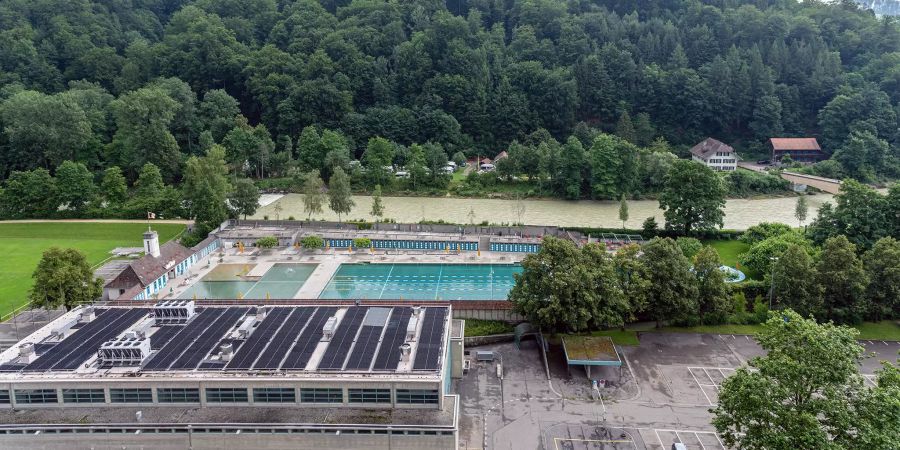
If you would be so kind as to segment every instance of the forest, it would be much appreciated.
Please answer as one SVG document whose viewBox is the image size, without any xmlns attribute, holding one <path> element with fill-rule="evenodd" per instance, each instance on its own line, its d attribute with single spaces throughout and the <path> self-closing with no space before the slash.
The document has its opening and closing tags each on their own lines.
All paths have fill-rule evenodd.
<svg viewBox="0 0 900 450">
<path fill-rule="evenodd" d="M 181 184 L 190 156 L 203 157 L 213 145 L 222 146 L 231 175 L 258 179 L 318 171 L 326 181 L 337 166 L 354 175 L 354 159 L 373 171 L 352 177 L 357 188 L 395 182 L 374 167 L 421 165 L 422 186 L 445 187 L 447 179 L 436 172 L 448 160 L 511 153 L 504 176 L 537 179 L 542 193 L 569 198 L 612 198 L 654 191 L 674 156 L 710 135 L 749 155 L 762 155 L 771 136 L 815 136 L 832 159 L 805 170 L 829 176 L 879 182 L 900 177 L 898 114 L 900 99 L 900 27 L 894 18 L 878 18 L 849 0 L 833 3 L 787 0 L 667 0 L 663 1 L 579 0 L 414 0 L 217 0 L 171 1 L 6 0 L 0 6 L 0 180 L 42 169 L 31 178 L 53 176 L 67 160 L 87 169 L 98 184 L 107 169 L 120 170 L 131 189 L 146 164 L 155 165 L 166 184 Z M 619 188 L 602 167 L 614 167 L 632 185 Z M 767 182 L 740 178 L 730 184 L 732 192 Z M 462 189 L 486 181 L 475 178 Z"/>
</svg>

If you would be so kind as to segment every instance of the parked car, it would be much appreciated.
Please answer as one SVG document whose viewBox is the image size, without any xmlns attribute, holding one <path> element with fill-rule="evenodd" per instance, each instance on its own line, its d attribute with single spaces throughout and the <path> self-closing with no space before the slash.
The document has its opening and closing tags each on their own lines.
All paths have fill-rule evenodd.
<svg viewBox="0 0 900 450">
<path fill-rule="evenodd" d="M 756 163 L 759 165 L 768 165 L 772 162 L 768 159 L 757 160 Z"/>
</svg>

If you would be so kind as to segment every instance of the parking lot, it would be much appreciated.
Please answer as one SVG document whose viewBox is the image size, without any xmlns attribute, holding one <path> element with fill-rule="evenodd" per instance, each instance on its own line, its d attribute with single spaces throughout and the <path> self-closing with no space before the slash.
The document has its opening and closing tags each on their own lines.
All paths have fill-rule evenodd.
<svg viewBox="0 0 900 450">
<path fill-rule="evenodd" d="M 567 367 L 560 347 L 552 345 L 547 356 L 551 377 L 548 381 L 539 346 L 532 340 L 523 341 L 521 350 L 511 343 L 476 347 L 480 350 L 493 350 L 499 355 L 496 362 L 472 362 L 471 371 L 461 380 L 455 382 L 462 402 L 460 448 L 516 449 L 525 448 L 587 450 L 670 450 L 673 443 L 681 442 L 690 450 L 724 450 L 725 446 L 710 423 L 721 382 L 750 359 L 764 353 L 757 343 L 747 336 L 655 333 L 642 333 L 639 346 L 617 347 L 624 362 L 622 368 L 596 367 L 591 370 L 592 379 L 605 381 L 601 399 L 592 400 L 590 382 L 582 367 Z M 896 361 L 900 343 L 863 342 L 867 352 L 875 352 L 877 356 L 864 360 L 860 369 L 869 385 L 875 382 L 872 373 L 880 366 L 878 360 L 886 358 Z M 496 364 L 503 358 L 503 379 L 497 377 Z"/>
</svg>

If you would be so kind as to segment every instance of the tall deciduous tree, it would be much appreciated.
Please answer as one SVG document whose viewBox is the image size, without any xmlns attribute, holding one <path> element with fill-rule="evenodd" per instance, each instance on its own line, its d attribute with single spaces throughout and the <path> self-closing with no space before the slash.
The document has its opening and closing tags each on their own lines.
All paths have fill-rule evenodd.
<svg viewBox="0 0 900 450">
<path fill-rule="evenodd" d="M 707 231 L 723 226 L 725 198 L 726 191 L 719 176 L 705 165 L 687 160 L 679 160 L 674 162 L 666 177 L 664 187 L 659 199 L 660 206 L 664 211 L 667 229 L 678 230 L 688 235 L 693 231 Z"/>
<path fill-rule="evenodd" d="M 384 213 L 384 206 L 382 202 L 382 190 L 380 185 L 376 185 L 372 195 L 372 205 L 371 209 L 370 214 L 376 218 L 376 221 L 380 221 Z"/>
<path fill-rule="evenodd" d="M 822 311 L 821 287 L 818 280 L 815 266 L 807 247 L 795 244 L 789 244 L 774 263 L 771 273 L 765 273 L 770 285 L 775 306 L 779 308 L 789 308 L 806 317 L 813 315 L 820 315 Z"/>
<path fill-rule="evenodd" d="M 64 161 L 57 169 L 55 176 L 57 186 L 62 187 L 58 191 L 58 200 L 60 204 L 65 205 L 71 210 L 76 213 L 81 213 L 86 205 L 93 201 L 96 195 L 96 187 L 93 180 L 93 175 L 83 164 L 70 161 Z"/>
<path fill-rule="evenodd" d="M 316 169 L 307 173 L 301 189 L 303 196 L 304 211 L 308 213 L 308 220 L 311 219 L 312 214 L 318 214 L 322 213 L 324 204 L 326 199 L 325 185 Z"/>
<path fill-rule="evenodd" d="M 57 184 L 46 169 L 40 168 L 30 171 L 22 172 L 14 171 L 6 181 L 4 188 L 0 193 L 0 211 L 5 218 L 15 219 L 34 218 L 45 218 L 52 217 L 56 212 L 59 205 L 57 198 Z"/>
<path fill-rule="evenodd" d="M 602 247 L 590 245 L 580 249 L 570 241 L 546 237 L 538 253 L 528 255 L 522 262 L 523 272 L 515 275 L 516 282 L 509 294 L 509 298 L 517 312 L 527 317 L 532 323 L 549 332 L 565 331 L 569 332 L 583 330 L 593 326 L 617 326 L 623 324 L 631 312 L 628 302 L 615 279 L 615 271 L 611 260 Z"/>
<path fill-rule="evenodd" d="M 869 317 L 874 320 L 897 317 L 900 313 L 900 242 L 892 237 L 879 239 L 872 248 L 864 254 L 862 258 L 865 270 L 870 277 L 867 293 L 867 297 L 869 305 Z"/>
<path fill-rule="evenodd" d="M 12 158 L 5 158 L 13 169 L 31 169 L 46 164 L 55 166 L 66 160 L 76 160 L 81 150 L 85 149 L 93 137 L 90 119 L 79 104 L 63 94 L 47 95 L 33 91 L 22 91 L 12 96 L 0 105 L 0 117 L 3 123 L 3 129 Z"/>
<path fill-rule="evenodd" d="M 628 204 L 626 199 L 625 194 L 622 194 L 620 198 L 620 203 L 618 213 L 618 217 L 622 224 L 623 233 L 624 232 L 627 220 L 629 219 L 629 215 Z"/>
<path fill-rule="evenodd" d="M 388 186 L 393 176 L 390 169 L 396 152 L 395 145 L 387 139 L 378 137 L 370 139 L 362 158 L 362 162 L 367 171 L 367 177 L 371 186 L 377 185 Z"/>
<path fill-rule="evenodd" d="M 226 200 L 232 188 L 227 177 L 228 169 L 225 159 L 225 149 L 218 145 L 213 145 L 203 157 L 192 157 L 186 162 L 185 175 L 182 187 L 184 199 L 188 206 L 189 213 L 194 217 L 198 225 L 205 230 L 211 230 L 219 226 L 228 216 Z"/>
<path fill-rule="evenodd" d="M 795 207 L 795 217 L 798 221 L 798 226 L 802 226 L 806 219 L 808 214 L 808 204 L 805 196 L 800 196 L 797 200 Z"/>
<path fill-rule="evenodd" d="M 625 193 L 630 192 L 637 176 L 637 160 L 638 150 L 634 145 L 616 136 L 601 134 L 595 140 L 589 152 L 588 158 L 592 176 L 591 180 L 594 197 L 604 199 L 614 199 Z"/>
<path fill-rule="evenodd" d="M 843 448 L 890 449 L 900 438 L 900 416 L 895 413 L 900 399 L 900 381 L 896 367 L 887 367 L 878 374 L 886 383 L 873 388 L 864 387 L 857 367 L 864 350 L 856 341 L 858 332 L 851 328 L 830 324 L 818 324 L 789 309 L 771 317 L 756 338 L 767 354 L 749 360 L 749 368 L 741 368 L 722 382 L 713 424 L 727 446 L 749 450 L 794 449 L 838 449 Z"/>
<path fill-rule="evenodd" d="M 828 317 L 840 322 L 854 323 L 860 321 L 865 311 L 864 296 L 869 279 L 862 263 L 856 253 L 856 246 L 851 243 L 842 235 L 825 240 L 817 267 L 818 281 L 822 288 L 823 303 Z"/>
<path fill-rule="evenodd" d="M 674 240 L 667 238 L 654 238 L 643 247 L 643 255 L 641 259 L 643 263 L 643 272 L 642 277 L 648 281 L 645 311 L 655 320 L 658 328 L 666 320 L 675 320 L 684 318 L 697 311 L 697 297 L 698 293 L 696 280 L 691 272 L 691 265 Z"/>
<path fill-rule="evenodd" d="M 725 284 L 724 273 L 720 270 L 721 262 L 717 251 L 712 246 L 704 246 L 694 257 L 693 272 L 697 280 L 698 295 L 697 299 L 698 311 L 702 323 L 721 323 L 729 312 L 729 298 L 727 288 Z"/>
<path fill-rule="evenodd" d="M 106 207 L 115 209 L 120 208 L 124 205 L 127 199 L 127 182 L 121 170 L 117 165 L 104 170 L 100 185 L 100 195 L 107 203 Z"/>
<path fill-rule="evenodd" d="M 329 182 L 328 189 L 329 208 L 338 215 L 340 223 L 342 215 L 347 214 L 351 211 L 355 203 L 352 199 L 351 187 L 349 178 L 341 168 L 336 168 Z"/>
<path fill-rule="evenodd" d="M 44 252 L 41 259 L 33 273 L 34 286 L 29 293 L 29 299 L 34 306 L 49 309 L 64 307 L 68 310 L 80 304 L 91 302 L 99 298 L 102 292 L 103 280 L 99 278 L 95 278 L 92 270 L 84 254 L 76 249 L 61 249 L 54 246 Z"/>
<path fill-rule="evenodd" d="M 234 181 L 232 190 L 228 196 L 229 204 L 235 215 L 238 216 L 244 215 L 245 220 L 248 215 L 253 215 L 259 206 L 260 193 L 253 181 L 247 178 L 241 178 Z"/>
<path fill-rule="evenodd" d="M 180 105 L 167 94 L 161 87 L 146 87 L 122 95 L 111 104 L 116 122 L 116 131 L 112 144 L 112 151 L 121 167 L 126 167 L 133 173 L 147 162 L 152 163 L 157 166 L 165 179 L 174 180 L 180 173 L 181 154 L 176 139 L 169 130 Z"/>
</svg>

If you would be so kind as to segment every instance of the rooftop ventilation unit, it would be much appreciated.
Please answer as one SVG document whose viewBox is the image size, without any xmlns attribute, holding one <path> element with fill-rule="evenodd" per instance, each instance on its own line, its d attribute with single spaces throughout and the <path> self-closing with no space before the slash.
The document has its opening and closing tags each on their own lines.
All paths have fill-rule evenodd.
<svg viewBox="0 0 900 450">
<path fill-rule="evenodd" d="M 406 362 L 410 361 L 412 346 L 408 343 L 404 343 L 399 347 L 401 352 L 400 357 L 400 362 Z"/>
<path fill-rule="evenodd" d="M 106 366 L 138 366 L 150 353 L 151 347 L 149 338 L 144 338 L 124 336 L 123 337 L 110 340 L 102 344 L 98 352 L 98 357 L 101 365 Z"/>
<path fill-rule="evenodd" d="M 50 334 L 49 339 L 53 341 L 60 341 L 66 338 L 72 332 L 73 328 L 72 328 L 78 321 L 77 319 L 73 319 L 66 322 L 59 327 L 52 330 Z"/>
<path fill-rule="evenodd" d="M 225 362 L 231 361 L 234 353 L 233 346 L 231 343 L 227 343 L 220 346 L 220 359 Z"/>
<path fill-rule="evenodd" d="M 412 315 L 409 320 L 406 332 L 406 336 L 405 340 L 408 342 L 414 341 L 416 340 L 419 318 L 417 315 Z"/>
<path fill-rule="evenodd" d="M 247 339 L 253 330 L 254 325 L 258 320 L 261 321 L 258 314 L 257 316 L 252 316 L 246 317 L 238 328 L 237 333 L 231 335 L 239 339 Z"/>
<path fill-rule="evenodd" d="M 80 312 L 79 319 L 79 323 L 85 323 L 93 321 L 96 317 L 95 310 L 93 306 L 87 306 Z"/>
<path fill-rule="evenodd" d="M 330 341 L 333 336 L 337 326 L 337 318 L 333 316 L 328 319 L 323 327 L 323 341 Z"/>
<path fill-rule="evenodd" d="M 167 324 L 185 324 L 195 313 L 194 300 L 166 300 L 154 304 L 153 313 L 156 325 Z"/>
<path fill-rule="evenodd" d="M 19 347 L 19 355 L 21 363 L 29 364 L 33 362 L 37 358 L 35 350 L 33 343 L 25 343 Z"/>
</svg>

